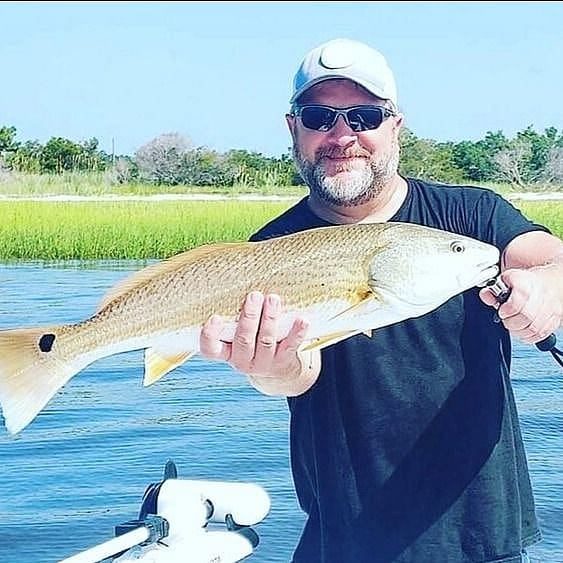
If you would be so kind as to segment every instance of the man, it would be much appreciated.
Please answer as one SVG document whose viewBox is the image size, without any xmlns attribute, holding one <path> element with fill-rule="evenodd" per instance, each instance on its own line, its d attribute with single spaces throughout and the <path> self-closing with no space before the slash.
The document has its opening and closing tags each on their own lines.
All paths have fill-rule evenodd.
<svg viewBox="0 0 563 563">
<path fill-rule="evenodd" d="M 538 342 L 560 327 L 563 314 L 563 242 L 529 221 L 501 197 L 485 189 L 434 184 L 398 175 L 399 135 L 404 116 L 398 110 L 395 80 L 383 56 L 363 43 L 338 39 L 315 48 L 305 57 L 295 77 L 287 123 L 293 139 L 295 161 L 311 192 L 307 197 L 255 234 L 255 240 L 326 225 L 362 222 L 400 221 L 418 223 L 471 236 L 495 244 L 502 252 L 502 279 L 511 290 L 510 298 L 500 307 L 490 289 L 471 290 L 448 301 L 432 313 L 377 330 L 371 339 L 362 334 L 314 353 L 302 354 L 298 351 L 307 331 L 306 319 L 296 321 L 286 339 L 277 338 L 277 322 L 284 296 L 251 293 L 244 302 L 233 344 L 219 341 L 222 320 L 214 315 L 201 331 L 201 350 L 207 357 L 226 360 L 248 376 L 253 385 L 264 393 L 288 396 L 291 415 L 291 460 L 298 501 L 309 517 L 294 555 L 294 562 L 401 562 L 406 563 L 521 562 L 525 548 L 540 539 L 527 467 L 509 375 L 511 334 L 530 343 Z M 491 306 L 497 308 L 502 324 L 493 323 Z"/>
</svg>

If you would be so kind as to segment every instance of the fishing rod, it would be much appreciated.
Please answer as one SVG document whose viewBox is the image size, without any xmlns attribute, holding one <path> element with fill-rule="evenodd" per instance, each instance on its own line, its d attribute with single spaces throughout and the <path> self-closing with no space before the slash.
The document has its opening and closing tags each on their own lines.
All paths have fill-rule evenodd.
<svg viewBox="0 0 563 563">
<path fill-rule="evenodd" d="M 551 333 L 549 336 L 535 344 L 536 348 L 543 352 L 550 352 L 557 363 L 563 368 L 563 352 L 557 346 L 557 339 L 555 334 Z M 490 281 L 487 285 L 496 297 L 497 301 L 501 305 L 507 301 L 511 293 L 511 289 L 498 277 Z M 497 313 L 495 313 L 494 321 L 498 324 L 501 320 Z"/>
</svg>

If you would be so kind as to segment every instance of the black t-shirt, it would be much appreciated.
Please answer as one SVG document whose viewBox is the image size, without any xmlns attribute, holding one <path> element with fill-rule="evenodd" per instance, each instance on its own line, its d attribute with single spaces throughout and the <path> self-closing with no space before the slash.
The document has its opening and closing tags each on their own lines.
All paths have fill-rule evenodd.
<svg viewBox="0 0 563 563">
<path fill-rule="evenodd" d="M 320 378 L 308 392 L 288 400 L 291 414 L 291 459 L 294 481 L 300 505 L 309 516 L 293 560 L 299 563 L 395 562 L 410 563 L 519 562 L 521 549 L 540 539 L 527 465 L 509 374 L 511 349 L 508 332 L 493 320 L 493 310 L 482 303 L 475 288 L 451 299 L 429 314 L 375 330 L 372 337 L 359 335 L 323 349 Z M 517 209 L 489 189 L 438 185 L 408 178 L 408 197 L 391 221 L 418 223 L 466 235 L 494 244 L 502 251 L 515 236 L 528 231 L 546 229 L 527 220 Z M 258 240 L 330 224 L 311 213 L 305 198 L 251 237 Z"/>
</svg>

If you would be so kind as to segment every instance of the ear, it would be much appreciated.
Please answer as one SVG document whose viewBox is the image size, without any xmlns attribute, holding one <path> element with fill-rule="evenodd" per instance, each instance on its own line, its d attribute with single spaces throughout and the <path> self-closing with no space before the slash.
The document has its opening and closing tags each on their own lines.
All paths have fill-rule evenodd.
<svg viewBox="0 0 563 563">
<path fill-rule="evenodd" d="M 293 141 L 295 141 L 296 137 L 296 131 L 295 133 L 296 125 L 296 120 L 295 116 L 290 114 L 286 114 L 285 116 L 287 125 L 292 137 Z"/>
<path fill-rule="evenodd" d="M 399 130 L 403 127 L 404 123 L 404 114 L 400 113 L 398 113 L 395 117 L 395 126 L 397 130 Z"/>
</svg>

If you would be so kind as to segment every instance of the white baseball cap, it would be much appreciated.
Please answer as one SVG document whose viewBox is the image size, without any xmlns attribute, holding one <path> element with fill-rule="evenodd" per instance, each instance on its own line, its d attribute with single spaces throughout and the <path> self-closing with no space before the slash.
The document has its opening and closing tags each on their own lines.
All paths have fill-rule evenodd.
<svg viewBox="0 0 563 563">
<path fill-rule="evenodd" d="M 310 87 L 325 80 L 342 78 L 354 81 L 379 98 L 390 101 L 397 110 L 397 91 L 393 74 L 384 56 L 378 51 L 363 43 L 354 40 L 338 38 L 327 42 L 311 50 L 304 58 L 294 78 L 293 85 L 293 91 L 290 101 L 291 105 Z"/>
</svg>

